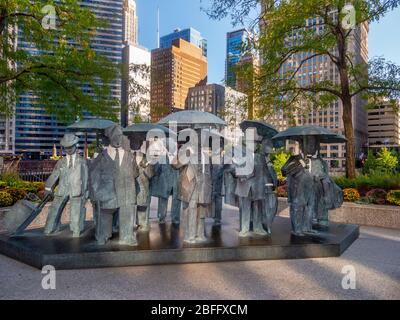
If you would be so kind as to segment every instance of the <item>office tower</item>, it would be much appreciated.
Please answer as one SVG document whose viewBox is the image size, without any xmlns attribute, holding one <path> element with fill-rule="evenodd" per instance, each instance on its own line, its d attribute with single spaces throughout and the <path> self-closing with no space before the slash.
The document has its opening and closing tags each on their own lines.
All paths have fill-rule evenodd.
<svg viewBox="0 0 400 320">
<path fill-rule="evenodd" d="M 15 115 L 15 151 L 17 154 L 24 153 L 28 153 L 35 158 L 41 155 L 48 156 L 52 154 L 53 145 L 58 144 L 65 132 L 65 124 L 58 122 L 55 117 L 45 112 L 43 107 L 37 105 L 34 92 L 25 92 L 18 97 Z M 81 6 L 90 9 L 97 17 L 105 19 L 108 23 L 107 27 L 98 28 L 92 44 L 96 52 L 106 57 L 111 61 L 117 63 L 122 63 L 122 48 L 124 34 L 123 25 L 123 0 L 97 0 L 95 5 L 92 0 L 80 0 Z M 114 82 L 110 83 L 111 91 L 111 98 L 121 99 L 121 80 L 117 78 Z M 23 34 L 20 34 L 17 40 L 17 46 L 24 49 L 31 54 L 35 54 L 35 50 L 30 47 L 29 41 L 25 38 Z"/>
<path fill-rule="evenodd" d="M 202 49 L 182 39 L 174 39 L 171 47 L 156 49 L 151 52 L 151 113 L 152 121 L 157 121 L 166 115 L 172 112 L 185 109 L 186 101 L 189 89 L 195 86 L 202 85 L 207 83 L 207 69 L 208 65 L 207 60 L 203 53 Z"/>
<path fill-rule="evenodd" d="M 10 155 L 14 154 L 15 151 L 14 146 L 14 139 L 15 125 L 15 121 L 14 117 L 7 117 L 3 115 L 0 115 L 0 155 Z"/>
<path fill-rule="evenodd" d="M 254 95 L 254 85 L 257 75 L 259 74 L 260 62 L 258 55 L 252 52 L 248 52 L 242 56 L 236 65 L 239 69 L 241 67 L 247 70 L 252 72 L 252 77 L 244 77 L 237 73 L 235 77 L 236 83 L 235 87 L 237 91 L 244 93 L 248 96 L 247 113 L 248 119 L 252 120 L 257 118 L 258 107 L 255 102 Z"/>
<path fill-rule="evenodd" d="M 338 133 L 344 134 L 344 126 L 342 118 L 343 114 L 343 107 L 341 101 L 337 100 L 331 104 L 328 108 L 317 110 L 317 106 L 305 114 L 301 114 L 295 115 L 294 124 L 293 119 L 289 119 L 281 109 L 277 105 L 273 116 L 269 117 L 265 120 L 275 125 L 280 130 L 284 130 L 288 127 L 294 125 L 314 125 L 324 127 Z M 296 74 L 295 78 L 301 86 L 305 86 L 310 83 L 327 80 L 333 81 L 339 84 L 339 76 L 337 68 L 331 61 L 328 56 L 320 56 L 311 58 L 301 65 L 301 61 L 310 56 L 312 53 L 300 52 L 295 54 L 281 66 L 281 75 L 285 74 L 287 70 L 294 70 L 300 66 L 300 70 Z M 367 115 L 364 107 L 365 103 L 360 96 L 353 97 L 353 121 L 356 157 L 362 152 L 363 147 L 367 141 Z M 368 34 L 369 28 L 368 24 L 362 24 L 353 30 L 348 44 L 354 64 L 366 64 L 368 60 Z M 343 168 L 345 165 L 345 160 L 346 152 L 344 144 L 322 145 L 321 154 L 330 164 L 331 168 Z M 324 26 L 322 18 L 311 18 L 306 20 L 307 26 L 312 27 L 317 31 Z M 306 103 L 299 105 L 299 108 L 306 107 Z"/>
<path fill-rule="evenodd" d="M 121 124 L 125 126 L 129 125 L 136 121 L 146 122 L 150 120 L 150 72 L 151 54 L 148 49 L 138 44 L 138 22 L 136 4 L 135 0 L 125 0 L 124 5 L 124 36 L 123 63 L 121 89 Z"/>
<path fill-rule="evenodd" d="M 151 52 L 146 48 L 139 45 L 128 45 L 124 47 L 123 54 L 123 58 L 124 64 L 122 80 L 122 101 L 121 122 L 123 126 L 129 125 L 136 121 L 145 122 L 150 122 L 150 78 Z"/>
<path fill-rule="evenodd" d="M 368 110 L 368 141 L 369 147 L 377 147 L 379 148 L 384 146 L 391 147 L 400 147 L 400 113 L 393 108 L 387 101 L 384 101 L 375 107 Z"/>
<path fill-rule="evenodd" d="M 160 48 L 170 48 L 174 40 L 178 39 L 182 39 L 196 46 L 202 50 L 204 56 L 207 57 L 207 40 L 202 37 L 200 32 L 193 28 L 182 29 L 176 29 L 171 33 L 160 38 Z"/>
<path fill-rule="evenodd" d="M 232 132 L 238 129 L 240 131 L 239 125 L 243 120 L 247 118 L 247 95 L 237 91 L 229 87 L 217 84 L 208 84 L 191 88 L 189 90 L 187 101 L 186 108 L 190 110 L 195 110 L 213 113 L 226 121 L 231 132 Z"/>
<path fill-rule="evenodd" d="M 14 115 L 8 116 L 5 114 L 0 114 L 0 155 L 10 155 L 14 154 L 15 150 L 15 119 Z M 11 39 L 15 38 L 17 30 L 16 26 L 5 26 L 4 33 L 5 36 L 4 39 Z M 7 84 L 3 84 L 5 90 L 4 94 L 13 94 L 9 88 Z M 15 69 L 16 66 L 11 61 L 7 59 L 7 64 L 10 69 Z M 0 45 L 0 59 L 4 59 L 2 47 Z M 16 48 L 16 42 L 10 42 L 10 46 Z M 10 34 L 12 37 L 7 36 Z"/>
<path fill-rule="evenodd" d="M 138 43 L 138 22 L 136 5 L 136 1 L 134 0 L 124 0 L 124 42 L 129 45 L 137 45 Z"/>
<path fill-rule="evenodd" d="M 236 89 L 237 84 L 235 68 L 244 55 L 245 49 L 248 39 L 248 34 L 245 28 L 231 32 L 227 32 L 226 62 L 225 79 L 226 85 L 232 88 Z"/>
</svg>

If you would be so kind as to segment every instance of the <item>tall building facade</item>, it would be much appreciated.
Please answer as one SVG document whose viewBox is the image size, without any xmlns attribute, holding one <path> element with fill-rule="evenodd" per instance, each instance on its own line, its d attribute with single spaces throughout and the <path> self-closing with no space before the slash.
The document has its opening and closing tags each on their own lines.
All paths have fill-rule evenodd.
<svg viewBox="0 0 400 320">
<path fill-rule="evenodd" d="M 170 48 L 174 40 L 178 39 L 182 39 L 196 46 L 202 50 L 204 56 L 207 57 L 207 39 L 203 38 L 200 32 L 193 28 L 182 29 L 176 29 L 171 33 L 160 38 L 160 48 Z"/>
<path fill-rule="evenodd" d="M 297 115 L 294 120 L 287 118 L 283 110 L 279 109 L 279 105 L 273 116 L 267 118 L 266 120 L 274 125 L 280 130 L 284 130 L 293 125 L 315 125 L 324 127 L 340 134 L 344 134 L 343 113 L 343 105 L 339 99 L 324 110 L 318 109 L 317 106 L 305 114 Z M 308 57 L 311 53 L 300 52 L 295 54 L 287 61 L 282 65 L 281 70 L 282 77 L 289 70 L 295 70 L 300 66 L 299 70 L 296 74 L 295 78 L 302 86 L 319 81 L 330 80 L 339 83 L 339 75 L 336 67 L 328 56 L 319 56 L 308 59 L 305 63 L 300 64 L 304 59 Z M 367 114 L 364 107 L 365 103 L 360 96 L 353 97 L 353 121 L 356 156 L 360 155 L 367 140 L 368 133 L 367 126 Z M 366 64 L 368 60 L 368 36 L 369 28 L 368 24 L 362 24 L 353 30 L 348 44 L 354 64 Z M 328 162 L 332 168 L 343 168 L 345 165 L 346 152 L 344 144 L 323 145 L 321 149 L 321 154 Z M 323 28 L 323 18 L 307 19 L 307 26 L 312 27 L 317 33 L 319 28 Z"/>
<path fill-rule="evenodd" d="M 150 76 L 151 52 L 146 48 L 138 44 L 138 20 L 135 0 L 124 0 L 124 36 L 123 61 L 121 89 L 121 124 L 125 126 L 129 125 L 136 121 L 146 122 L 150 121 Z"/>
<path fill-rule="evenodd" d="M 380 147 L 384 146 L 391 147 L 400 147 L 400 113 L 394 109 L 388 102 L 383 102 L 372 109 L 368 109 L 368 143 L 370 148 L 375 146 Z"/>
<path fill-rule="evenodd" d="M 12 116 L 8 116 L 4 114 L 0 114 L 0 155 L 10 155 L 14 154 L 15 150 L 15 119 L 14 115 Z M 15 37 L 17 30 L 17 26 L 6 26 L 3 32 L 5 35 L 4 39 L 10 39 Z M 8 67 L 11 69 L 15 69 L 15 65 L 7 59 Z M 2 47 L 0 47 L 0 58 L 5 60 L 3 53 Z M 16 43 L 14 40 L 10 45 L 16 50 Z M 6 86 L 6 94 L 10 91 Z M 12 37 L 9 37 L 8 34 L 12 35 Z"/>
<path fill-rule="evenodd" d="M 151 115 L 152 121 L 157 121 L 166 115 L 172 112 L 185 109 L 186 102 L 189 89 L 195 86 L 207 84 L 207 71 L 208 65 L 207 60 L 203 53 L 202 49 L 182 39 L 174 39 L 171 47 L 156 49 L 151 52 Z"/>
<path fill-rule="evenodd" d="M 15 150 L 14 138 L 15 126 L 15 121 L 14 117 L 7 117 L 1 114 L 0 119 L 0 155 L 10 155 L 14 154 Z"/>
<path fill-rule="evenodd" d="M 237 79 L 236 75 L 235 68 L 241 60 L 244 54 L 244 49 L 247 43 L 248 37 L 248 33 L 246 29 L 242 29 L 234 31 L 227 33 L 226 55 L 225 80 L 226 85 L 234 89 L 238 88 L 237 87 Z"/>
<path fill-rule="evenodd" d="M 239 125 L 243 120 L 247 118 L 247 95 L 237 91 L 229 87 L 217 84 L 209 84 L 190 88 L 189 91 L 187 101 L 186 108 L 190 110 L 195 110 L 212 113 L 218 116 L 226 121 L 229 129 L 232 136 L 236 136 L 240 130 Z"/>
<path fill-rule="evenodd" d="M 129 45 L 137 45 L 138 43 L 138 23 L 137 12 L 136 1 L 134 0 L 124 0 L 124 42 Z"/>
<path fill-rule="evenodd" d="M 150 96 L 151 52 L 146 48 L 139 45 L 125 45 L 123 52 L 123 58 L 124 64 L 122 82 L 122 91 L 121 102 L 122 106 L 121 113 L 121 125 L 126 126 L 132 124 L 137 120 L 141 122 L 148 122 L 151 120 L 150 115 Z"/>
<path fill-rule="evenodd" d="M 53 116 L 47 113 L 45 109 L 37 103 L 33 92 L 25 92 L 18 97 L 15 113 L 15 153 L 19 154 L 24 153 L 30 153 L 33 157 L 37 157 L 41 155 L 47 156 L 52 154 L 53 145 L 58 144 L 65 132 L 65 124 L 61 123 Z M 108 23 L 106 27 L 98 28 L 93 42 L 93 46 L 96 52 L 106 57 L 111 61 L 117 63 L 122 63 L 122 54 L 124 33 L 123 26 L 123 0 L 80 0 L 81 7 L 87 8 L 93 12 L 97 17 L 105 19 Z M 28 39 L 22 34 L 18 34 L 17 46 L 24 49 L 30 54 L 38 54 L 31 46 Z M 111 91 L 111 97 L 121 99 L 121 80 L 117 78 L 114 82 L 110 83 Z"/>
</svg>

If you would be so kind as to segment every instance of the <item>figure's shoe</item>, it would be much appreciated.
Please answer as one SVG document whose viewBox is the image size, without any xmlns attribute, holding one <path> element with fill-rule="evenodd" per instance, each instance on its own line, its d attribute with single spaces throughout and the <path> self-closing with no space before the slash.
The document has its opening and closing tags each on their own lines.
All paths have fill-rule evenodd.
<svg viewBox="0 0 400 320">
<path fill-rule="evenodd" d="M 184 238 L 183 242 L 189 244 L 193 244 L 197 243 L 196 240 L 196 238 L 192 237 L 191 238 L 185 239 Z"/>
<path fill-rule="evenodd" d="M 329 220 L 317 220 L 317 223 L 316 224 L 323 227 L 328 227 L 329 225 Z"/>
<path fill-rule="evenodd" d="M 269 233 L 263 229 L 256 229 L 252 231 L 254 232 L 253 233 L 257 235 L 264 236 L 270 235 L 269 234 Z"/>
<path fill-rule="evenodd" d="M 318 231 L 316 230 L 312 230 L 313 229 L 309 230 L 305 230 L 304 229 L 303 234 L 308 235 L 314 235 L 318 234 Z"/>
<path fill-rule="evenodd" d="M 303 233 L 291 231 L 291 234 L 295 236 L 302 237 L 304 237 L 306 235 Z"/>
<path fill-rule="evenodd" d="M 107 240 L 105 239 L 97 239 L 96 242 L 97 240 L 97 245 L 100 245 L 101 246 L 106 244 L 107 242 Z"/>
<path fill-rule="evenodd" d="M 250 236 L 250 232 L 248 231 L 240 231 L 239 233 L 239 237 L 244 237 L 242 238 L 246 237 L 249 237 Z"/>
<path fill-rule="evenodd" d="M 195 238 L 196 243 L 201 243 L 206 242 L 209 240 L 204 236 L 199 236 Z"/>
<path fill-rule="evenodd" d="M 132 246 L 137 246 L 138 244 L 137 240 L 135 238 L 131 238 L 129 239 L 125 239 L 119 240 L 119 244 L 121 245 Z"/>
</svg>

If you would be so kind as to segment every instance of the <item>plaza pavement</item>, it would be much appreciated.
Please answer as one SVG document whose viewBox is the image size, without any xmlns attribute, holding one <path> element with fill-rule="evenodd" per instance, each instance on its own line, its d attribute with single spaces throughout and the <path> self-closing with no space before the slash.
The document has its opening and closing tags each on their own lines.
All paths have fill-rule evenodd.
<svg viewBox="0 0 400 320">
<path fill-rule="evenodd" d="M 133 267 L 81 270 L 66 270 L 56 271 L 56 290 L 43 290 L 41 284 L 43 274 L 39 270 L 0 255 L 0 299 L 159 299 L 337 299 L 400 299 L 400 230 L 362 227 L 360 237 L 341 257 L 295 260 L 255 261 Z M 354 266 L 356 273 L 356 289 L 344 290 L 341 285 L 343 277 L 342 268 L 349 265 Z M 152 217 L 156 213 L 153 204 Z"/>
</svg>

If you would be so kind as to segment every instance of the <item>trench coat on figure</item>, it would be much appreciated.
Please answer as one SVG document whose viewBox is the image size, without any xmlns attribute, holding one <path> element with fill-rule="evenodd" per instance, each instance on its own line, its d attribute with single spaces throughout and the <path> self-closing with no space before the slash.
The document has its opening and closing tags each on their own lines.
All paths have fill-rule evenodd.
<svg viewBox="0 0 400 320">
<path fill-rule="evenodd" d="M 197 164 L 189 163 L 184 165 L 178 162 L 178 163 L 171 165 L 180 170 L 179 183 L 179 198 L 183 203 L 183 210 L 185 231 L 184 242 L 191 243 L 198 243 L 206 240 L 205 233 L 205 218 L 211 204 L 212 186 L 211 169 L 209 164 Z"/>
<path fill-rule="evenodd" d="M 139 175 L 136 179 L 138 189 L 137 198 L 137 210 L 138 222 L 141 231 L 148 231 L 150 228 L 149 218 L 150 210 L 151 197 L 150 182 L 154 174 L 154 166 L 149 163 L 146 158 L 146 154 L 138 151 L 136 153 L 136 158 L 138 165 L 138 171 Z"/>
<path fill-rule="evenodd" d="M 100 213 L 97 219 L 96 228 L 96 239 L 99 244 L 104 244 L 111 238 L 113 226 L 113 216 L 119 214 L 119 236 L 121 244 L 134 245 L 137 243 L 134 230 L 136 226 L 136 197 L 137 197 L 135 181 L 139 174 L 134 155 L 128 150 L 124 150 L 118 153 L 118 158 L 123 153 L 122 159 L 117 163 L 116 158 L 112 159 L 106 148 L 92 161 L 90 168 L 90 196 L 92 200 L 97 203 Z"/>
<path fill-rule="evenodd" d="M 329 176 L 329 171 L 326 162 L 318 155 L 316 156 L 310 156 L 305 159 L 309 171 L 313 178 L 314 194 L 314 200 L 312 209 L 314 221 L 321 225 L 327 226 L 329 223 L 329 210 L 339 208 L 343 202 L 343 194 L 341 190 L 332 180 Z"/>
<path fill-rule="evenodd" d="M 152 196 L 157 197 L 158 199 L 158 216 L 160 223 L 164 223 L 166 218 L 167 212 L 168 200 L 170 196 L 172 196 L 171 217 L 172 223 L 179 224 L 180 222 L 181 202 L 179 198 L 178 182 L 179 176 L 179 170 L 175 169 L 170 165 L 167 156 L 167 163 L 163 164 L 157 163 L 154 166 L 154 175 L 151 181 L 151 187 L 150 187 Z"/>
<path fill-rule="evenodd" d="M 292 234 L 299 236 L 302 236 L 306 233 L 312 232 L 312 226 L 313 210 L 315 198 L 314 189 L 313 178 L 309 171 L 305 169 L 305 162 L 301 155 L 294 156 L 291 156 L 282 168 L 282 174 L 287 177 L 288 191 L 288 201 L 290 208 L 290 215 L 292 227 Z"/>
<path fill-rule="evenodd" d="M 83 230 L 86 213 L 85 204 L 87 196 L 88 184 L 88 169 L 86 161 L 77 152 L 72 155 L 67 155 L 58 161 L 54 170 L 46 182 L 45 187 L 46 190 L 54 189 L 54 199 L 49 209 L 49 213 L 47 218 L 44 233 L 49 234 L 53 233 L 59 230 L 62 212 L 69 200 L 70 204 L 70 227 L 74 237 L 78 237 Z"/>
<path fill-rule="evenodd" d="M 272 183 L 266 160 L 265 155 L 260 152 L 254 152 L 254 167 L 252 173 L 248 175 L 240 175 L 236 174 L 236 182 L 235 195 L 239 198 L 240 213 L 241 219 L 240 228 L 241 230 L 239 235 L 244 237 L 249 235 L 250 231 L 253 231 L 254 233 L 263 235 L 267 234 L 263 227 L 263 222 L 265 218 L 265 211 L 266 209 L 265 202 L 268 191 L 266 185 Z M 250 230 L 250 222 L 253 221 L 253 230 Z"/>
</svg>

